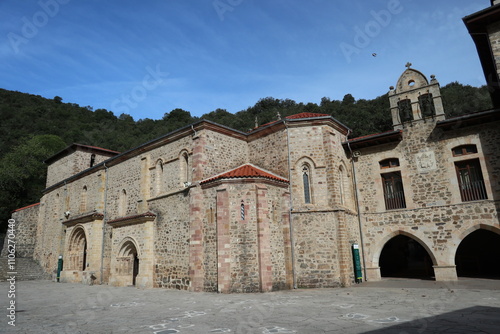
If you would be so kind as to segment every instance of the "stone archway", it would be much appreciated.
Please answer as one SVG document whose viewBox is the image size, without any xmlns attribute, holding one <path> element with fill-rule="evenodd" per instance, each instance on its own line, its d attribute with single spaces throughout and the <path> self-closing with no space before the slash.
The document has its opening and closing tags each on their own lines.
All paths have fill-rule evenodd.
<svg viewBox="0 0 500 334">
<path fill-rule="evenodd" d="M 380 254 L 379 263 L 381 277 L 395 277 L 408 278 L 431 279 L 435 278 L 433 267 L 433 262 L 431 257 L 425 248 L 416 240 L 407 235 L 399 234 L 386 242 Z"/>
<path fill-rule="evenodd" d="M 116 258 L 116 276 L 120 285 L 131 285 L 135 286 L 137 277 L 140 272 L 140 260 L 137 247 L 134 241 L 130 239 L 128 239 L 123 242 L 121 246 L 117 257 Z"/>
<path fill-rule="evenodd" d="M 467 235 L 461 242 L 457 249 L 455 256 L 455 260 L 457 276 L 466 277 L 475 277 L 500 279 L 500 234 L 481 228 L 479 228 Z"/>
<path fill-rule="evenodd" d="M 73 232 L 70 239 L 69 243 L 68 254 L 64 270 L 85 271 L 87 266 L 87 240 L 85 232 L 83 227 L 77 227 Z"/>
</svg>

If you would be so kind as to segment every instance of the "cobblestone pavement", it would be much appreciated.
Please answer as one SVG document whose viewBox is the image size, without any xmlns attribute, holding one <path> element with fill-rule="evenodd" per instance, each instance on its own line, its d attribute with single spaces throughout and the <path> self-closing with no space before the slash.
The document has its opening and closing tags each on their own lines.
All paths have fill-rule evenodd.
<svg viewBox="0 0 500 334">
<path fill-rule="evenodd" d="M 370 333 L 500 333 L 500 280 L 464 279 L 455 284 L 438 282 L 389 279 L 381 282 L 367 282 L 348 288 L 326 289 L 302 289 L 261 294 L 231 294 L 197 293 L 173 290 L 157 289 L 142 290 L 131 287 L 87 286 L 79 284 L 66 284 L 47 281 L 33 281 L 15 282 L 15 297 L 8 297 L 9 282 L 0 282 L 0 303 L 3 314 L 0 325 L 0 333 L 142 333 L 155 334 L 228 333 Z M 15 300 L 15 327 L 9 325 L 9 302 Z"/>
</svg>

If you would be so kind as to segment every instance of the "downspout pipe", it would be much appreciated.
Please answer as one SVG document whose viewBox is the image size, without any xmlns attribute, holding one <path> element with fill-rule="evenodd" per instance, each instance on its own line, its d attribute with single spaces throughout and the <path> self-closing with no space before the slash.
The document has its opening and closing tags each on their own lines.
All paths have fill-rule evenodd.
<svg viewBox="0 0 500 334">
<path fill-rule="evenodd" d="M 363 233 L 361 213 L 358 193 L 358 189 L 354 159 L 353 152 L 349 142 L 348 138 L 351 133 L 351 129 L 349 129 L 346 137 L 347 145 L 349 149 L 350 155 L 351 165 L 353 177 L 354 189 L 356 208 L 357 212 L 361 246 L 363 263 L 363 272 L 365 281 L 367 281 L 366 263 L 365 256 L 365 251 L 363 237 Z"/>
<path fill-rule="evenodd" d="M 64 260 L 65 256 L 65 242 L 66 238 L 65 234 L 66 232 L 64 227 L 65 226 L 61 224 L 61 239 L 60 244 L 59 246 L 60 250 L 58 258 L 58 271 L 57 280 L 59 283 L 60 275 L 60 271 L 62 271 L 64 265 L 62 261 Z M 65 179 L 64 184 L 64 202 L 66 202 L 67 198 L 67 182 Z M 64 205 L 63 207 L 67 209 Z"/>
<path fill-rule="evenodd" d="M 107 167 L 105 161 L 103 165 L 105 169 L 105 187 L 104 194 L 103 215 L 102 235 L 101 246 L 101 255 L 100 276 L 100 283 L 102 286 L 103 282 L 104 262 L 104 254 L 105 234 L 105 230 L 107 218 L 107 202 L 108 180 L 108 170 L 109 168 Z"/>
<path fill-rule="evenodd" d="M 293 228 L 293 222 L 292 218 L 293 204 L 292 180 L 291 167 L 291 160 L 290 141 L 289 130 L 286 117 L 284 123 L 286 129 L 287 135 L 287 153 L 288 157 L 289 187 L 289 194 L 290 192 L 289 201 L 289 222 L 291 250 L 292 271 L 293 281 L 293 288 L 297 290 L 297 279 L 295 259 L 295 248 Z"/>
</svg>

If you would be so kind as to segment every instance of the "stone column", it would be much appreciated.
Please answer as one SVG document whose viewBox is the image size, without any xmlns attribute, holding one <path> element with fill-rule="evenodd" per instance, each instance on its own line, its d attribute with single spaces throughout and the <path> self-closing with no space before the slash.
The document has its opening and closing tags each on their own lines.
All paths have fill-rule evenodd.
<svg viewBox="0 0 500 334">
<path fill-rule="evenodd" d="M 455 265 L 434 265 L 433 268 L 434 268 L 435 280 L 438 281 L 457 281 L 458 279 Z"/>
<path fill-rule="evenodd" d="M 231 276 L 230 266 L 231 256 L 231 248 L 229 230 L 230 221 L 229 220 L 229 196 L 226 189 L 218 189 L 217 194 L 216 223 L 217 227 L 217 264 L 218 268 L 217 273 L 217 286 L 218 292 L 225 293 L 230 292 Z"/>
<path fill-rule="evenodd" d="M 190 237 L 189 252 L 189 260 L 190 268 L 189 272 L 191 283 L 190 291 L 203 291 L 204 287 L 204 266 L 203 261 L 204 257 L 203 248 L 203 226 L 204 198 L 202 189 L 199 184 L 195 187 L 189 189 L 190 201 L 190 226 L 189 233 Z M 198 182 L 204 178 L 204 171 L 203 166 L 207 163 L 204 148 L 206 141 L 203 134 L 198 134 L 193 140 L 193 154 L 192 165 L 194 170 L 193 175 L 193 183 Z"/>
<path fill-rule="evenodd" d="M 269 211 L 267 199 L 267 187 L 258 184 L 256 187 L 257 216 L 258 250 L 259 266 L 260 286 L 261 292 L 267 292 L 272 291 L 273 282 L 272 281 L 272 270 L 271 255 L 270 234 Z"/>
</svg>

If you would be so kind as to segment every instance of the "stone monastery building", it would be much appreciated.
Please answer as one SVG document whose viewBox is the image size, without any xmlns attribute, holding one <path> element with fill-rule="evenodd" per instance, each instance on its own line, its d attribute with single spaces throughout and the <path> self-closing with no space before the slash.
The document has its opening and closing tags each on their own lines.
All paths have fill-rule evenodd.
<svg viewBox="0 0 500 334">
<path fill-rule="evenodd" d="M 329 115 L 306 113 L 290 116 L 259 127 L 245 134 L 205 119 L 122 153 L 75 143 L 48 159 L 47 185 L 40 203 L 17 211 L 12 216 L 18 223 L 18 250 L 25 256 L 34 257 L 49 274 L 57 271 L 59 255 L 64 259 L 60 279 L 64 282 L 102 283 L 116 286 L 161 287 L 195 291 L 242 292 L 268 291 L 298 287 L 333 287 L 350 285 L 359 277 L 354 268 L 353 249 L 358 246 L 363 279 L 379 280 L 383 277 L 418 277 L 455 281 L 460 276 L 500 277 L 500 229 L 498 216 L 500 193 L 500 100 L 496 57 L 500 44 L 500 6 L 492 3 L 491 7 L 463 19 L 476 44 L 496 109 L 446 119 L 438 81 L 408 66 L 389 92 L 393 131 L 350 139 L 351 130 Z"/>
</svg>

